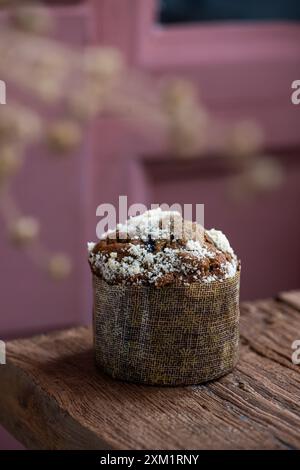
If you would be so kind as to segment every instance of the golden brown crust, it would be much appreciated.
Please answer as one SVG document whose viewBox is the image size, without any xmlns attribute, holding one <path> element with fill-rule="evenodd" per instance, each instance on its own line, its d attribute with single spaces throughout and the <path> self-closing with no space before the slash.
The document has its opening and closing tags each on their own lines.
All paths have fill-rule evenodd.
<svg viewBox="0 0 300 470">
<path fill-rule="evenodd" d="M 180 251 L 185 248 L 187 243 L 186 239 L 178 240 L 150 240 L 146 241 L 133 239 L 129 239 L 124 241 L 107 238 L 98 242 L 92 251 L 94 255 L 101 254 L 101 256 L 108 260 L 113 254 L 115 260 L 120 261 L 129 256 L 132 256 L 130 251 L 133 245 L 145 248 L 150 253 L 155 254 L 164 252 L 167 249 L 176 250 L 182 265 L 180 272 L 169 272 L 163 273 L 155 282 L 156 287 L 161 287 L 171 284 L 188 284 L 212 276 L 216 279 L 224 279 L 224 269 L 222 268 L 226 262 L 232 262 L 233 258 L 231 254 L 220 252 L 207 234 L 205 233 L 202 244 L 210 252 L 209 256 L 200 258 L 192 252 Z M 148 283 L 148 277 L 144 274 L 136 274 L 129 276 L 126 283 L 145 285 Z M 101 269 L 96 267 L 94 263 L 90 262 L 91 268 L 93 273 L 102 278 L 102 274 Z M 125 278 L 117 276 L 112 283 L 116 284 L 123 283 Z"/>
</svg>

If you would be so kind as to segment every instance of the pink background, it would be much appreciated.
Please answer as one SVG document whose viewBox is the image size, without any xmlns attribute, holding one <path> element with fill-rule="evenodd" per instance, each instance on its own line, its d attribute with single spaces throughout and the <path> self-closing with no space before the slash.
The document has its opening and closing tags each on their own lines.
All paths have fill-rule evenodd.
<svg viewBox="0 0 300 470">
<path fill-rule="evenodd" d="M 177 160 L 167 153 L 159 135 L 144 136 L 115 119 L 98 120 L 87 133 L 85 140 L 77 154 L 56 164 L 39 148 L 32 150 L 30 160 L 15 182 L 15 191 L 21 202 L 23 211 L 39 217 L 42 222 L 44 241 L 55 251 L 65 251 L 73 257 L 75 269 L 71 278 L 63 283 L 55 283 L 29 262 L 26 255 L 7 244 L 5 231 L 0 230 L 1 270 L 1 302 L 0 339 L 16 337 L 91 321 L 90 275 L 86 259 L 86 241 L 95 239 L 96 207 L 103 202 L 117 203 L 119 195 L 128 194 L 129 202 L 152 203 L 205 203 L 205 226 L 220 228 L 227 234 L 242 260 L 242 298 L 251 299 L 275 295 L 278 291 L 299 288 L 300 252 L 299 190 L 300 172 L 300 108 L 291 104 L 291 82 L 300 78 L 300 26 L 293 23 L 204 25 L 163 27 L 153 24 L 155 0 L 90 0 L 74 6 L 57 6 L 50 8 L 57 22 L 57 37 L 80 48 L 93 43 L 113 45 L 121 49 L 130 63 L 155 77 L 179 75 L 191 79 L 199 88 L 202 99 L 212 113 L 229 123 L 245 117 L 256 119 L 264 129 L 266 136 L 265 152 L 275 154 L 286 170 L 283 186 L 273 192 L 262 194 L 244 204 L 237 203 L 228 194 L 232 170 L 211 150 L 205 158 Z M 0 431 L 0 449 L 21 448 L 5 431 Z"/>
</svg>

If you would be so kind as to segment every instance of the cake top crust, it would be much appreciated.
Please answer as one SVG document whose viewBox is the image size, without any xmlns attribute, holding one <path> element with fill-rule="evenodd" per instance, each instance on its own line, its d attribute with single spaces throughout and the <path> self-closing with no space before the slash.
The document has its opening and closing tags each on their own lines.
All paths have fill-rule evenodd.
<svg viewBox="0 0 300 470">
<path fill-rule="evenodd" d="M 238 266 L 237 258 L 226 237 L 221 231 L 214 229 L 206 230 L 200 225 L 190 221 L 184 220 L 179 212 L 171 211 L 163 211 L 158 208 L 129 219 L 123 224 L 118 224 L 116 228 L 105 232 L 98 243 L 88 242 L 89 262 L 93 273 L 111 284 L 140 285 L 153 285 L 157 287 L 162 287 L 169 284 L 186 285 L 196 282 L 209 283 L 215 281 L 220 281 L 235 276 Z"/>
</svg>

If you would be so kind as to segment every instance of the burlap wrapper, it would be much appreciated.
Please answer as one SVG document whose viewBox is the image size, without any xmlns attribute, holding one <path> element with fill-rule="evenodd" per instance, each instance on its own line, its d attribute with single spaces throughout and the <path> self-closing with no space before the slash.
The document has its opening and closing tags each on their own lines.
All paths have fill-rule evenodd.
<svg viewBox="0 0 300 470">
<path fill-rule="evenodd" d="M 189 286 L 170 286 L 162 288 L 153 287 L 110 285 L 95 275 L 93 277 L 94 301 L 94 344 L 97 365 L 108 374 L 115 378 L 131 382 L 158 385 L 180 385 L 197 384 L 217 378 L 232 370 L 238 359 L 239 325 L 239 291 L 240 269 L 234 278 L 205 284 L 195 283 Z"/>
</svg>

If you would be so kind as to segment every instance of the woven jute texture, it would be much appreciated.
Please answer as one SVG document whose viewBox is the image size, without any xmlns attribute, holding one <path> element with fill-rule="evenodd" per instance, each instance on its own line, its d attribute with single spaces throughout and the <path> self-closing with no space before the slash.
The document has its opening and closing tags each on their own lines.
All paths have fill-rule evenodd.
<svg viewBox="0 0 300 470">
<path fill-rule="evenodd" d="M 217 378 L 231 371 L 237 362 L 239 335 L 239 287 L 240 271 L 234 277 L 221 282 L 217 281 L 206 284 L 195 283 L 187 287 L 175 286 L 160 288 L 153 287 L 110 285 L 96 276 L 93 276 L 94 299 L 94 341 L 96 362 L 103 370 L 114 378 L 137 383 L 164 385 L 180 385 L 197 384 Z"/>
</svg>

